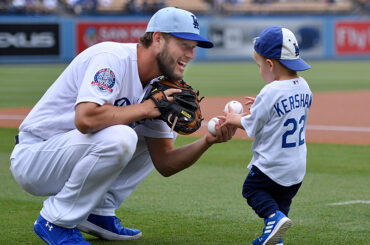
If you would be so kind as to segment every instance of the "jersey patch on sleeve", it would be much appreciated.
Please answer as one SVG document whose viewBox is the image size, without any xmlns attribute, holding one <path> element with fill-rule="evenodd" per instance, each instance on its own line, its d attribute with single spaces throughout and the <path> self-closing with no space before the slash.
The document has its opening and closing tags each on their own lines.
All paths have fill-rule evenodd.
<svg viewBox="0 0 370 245">
<path fill-rule="evenodd" d="M 100 70 L 95 74 L 94 79 L 95 80 L 91 82 L 92 86 L 93 86 L 97 87 L 100 91 L 112 93 L 113 92 L 113 88 L 115 84 L 115 75 L 113 71 L 112 72 L 109 68 L 105 68 Z"/>
</svg>

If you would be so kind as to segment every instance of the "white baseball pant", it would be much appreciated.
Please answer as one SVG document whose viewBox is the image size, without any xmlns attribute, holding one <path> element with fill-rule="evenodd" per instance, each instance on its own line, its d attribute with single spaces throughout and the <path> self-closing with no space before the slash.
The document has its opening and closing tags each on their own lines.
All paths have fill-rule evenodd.
<svg viewBox="0 0 370 245">
<path fill-rule="evenodd" d="M 122 202 L 153 169 L 152 164 L 145 143 L 142 143 L 133 159 L 138 139 L 134 130 L 124 125 L 115 125 L 93 134 L 82 134 L 77 130 L 73 130 L 64 134 L 57 135 L 45 141 L 26 133 L 19 135 L 20 143 L 15 147 L 11 156 L 11 171 L 18 184 L 31 194 L 42 196 L 49 196 L 44 202 L 41 214 L 45 219 L 57 225 L 68 228 L 72 228 L 85 219 L 93 210 L 95 214 L 113 215 L 115 209 L 119 207 Z M 134 160 L 129 165 L 130 159 Z"/>
<path fill-rule="evenodd" d="M 132 158 L 105 195 L 101 202 L 96 206 L 92 212 L 93 214 L 107 216 L 115 216 L 115 210 L 119 208 L 124 200 L 128 197 L 145 178 L 154 170 L 154 166 L 149 153 L 144 137 L 139 137 L 137 147 L 133 157 Z"/>
</svg>

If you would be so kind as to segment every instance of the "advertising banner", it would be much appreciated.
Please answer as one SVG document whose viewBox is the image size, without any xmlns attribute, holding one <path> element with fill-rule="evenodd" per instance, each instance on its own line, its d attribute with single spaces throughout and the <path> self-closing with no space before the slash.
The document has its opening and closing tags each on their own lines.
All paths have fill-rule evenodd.
<svg viewBox="0 0 370 245">
<path fill-rule="evenodd" d="M 97 43 L 105 41 L 112 41 L 126 43 L 131 43 L 138 42 L 139 37 L 145 33 L 147 22 L 89 22 L 85 22 L 81 23 L 77 23 L 77 31 L 76 35 L 77 41 L 77 53 L 81 52 L 85 49 Z"/>
<path fill-rule="evenodd" d="M 217 20 L 209 21 L 208 36 L 214 43 L 215 45 L 214 49 L 210 49 L 208 54 L 210 58 L 228 58 L 251 59 L 253 56 L 253 39 L 259 35 L 266 26 L 278 25 L 286 27 L 294 32 L 298 42 L 302 57 L 321 57 L 323 54 L 323 33 L 322 21 L 314 19 L 306 20 L 294 19 L 294 21 L 290 21 L 285 19 L 262 19 L 255 19 Z"/>
<path fill-rule="evenodd" d="M 60 51 L 59 44 L 59 24 L 36 24 L 14 23 L 0 24 L 0 56 L 22 56 L 37 55 L 41 56 L 52 55 L 59 55 Z"/>
<path fill-rule="evenodd" d="M 370 21 L 338 21 L 335 25 L 335 39 L 336 55 L 370 55 Z"/>
</svg>

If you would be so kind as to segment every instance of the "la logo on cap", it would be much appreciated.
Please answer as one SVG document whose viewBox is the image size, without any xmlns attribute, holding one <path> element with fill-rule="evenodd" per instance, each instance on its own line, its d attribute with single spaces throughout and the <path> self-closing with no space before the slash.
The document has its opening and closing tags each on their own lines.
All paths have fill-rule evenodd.
<svg viewBox="0 0 370 245">
<path fill-rule="evenodd" d="M 293 44 L 295 48 L 295 52 L 296 56 L 299 56 L 299 48 L 297 44 L 295 43 L 293 43 Z"/>
<path fill-rule="evenodd" d="M 191 15 L 193 19 L 193 22 L 194 28 L 199 30 L 199 24 L 197 18 L 196 19 L 195 15 Z"/>
</svg>

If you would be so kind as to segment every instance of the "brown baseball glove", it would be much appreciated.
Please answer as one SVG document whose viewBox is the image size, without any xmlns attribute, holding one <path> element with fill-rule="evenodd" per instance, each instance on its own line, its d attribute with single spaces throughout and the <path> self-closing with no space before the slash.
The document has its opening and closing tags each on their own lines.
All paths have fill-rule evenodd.
<svg viewBox="0 0 370 245">
<path fill-rule="evenodd" d="M 200 106 L 199 104 L 204 97 L 199 98 L 199 91 L 196 91 L 184 81 L 170 81 L 165 78 L 163 78 L 157 82 L 153 83 L 153 87 L 147 98 L 149 98 L 153 100 L 161 114 L 158 118 L 166 122 L 169 127 L 176 132 L 185 135 L 190 134 L 196 131 L 200 128 L 203 118 L 201 112 Z M 173 100 L 171 103 L 165 95 L 164 91 L 171 88 L 179 89 L 183 92 L 173 94 Z"/>
</svg>

